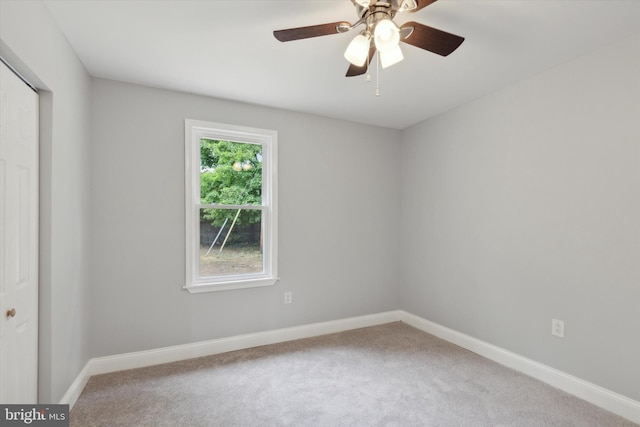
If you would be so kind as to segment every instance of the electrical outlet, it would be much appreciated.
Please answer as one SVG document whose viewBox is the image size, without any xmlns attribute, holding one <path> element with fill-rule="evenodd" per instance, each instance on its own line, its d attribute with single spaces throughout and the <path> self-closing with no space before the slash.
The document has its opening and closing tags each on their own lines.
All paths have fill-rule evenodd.
<svg viewBox="0 0 640 427">
<path fill-rule="evenodd" d="M 560 338 L 564 338 L 564 321 L 556 319 L 552 319 L 552 329 L 551 331 L 552 335 L 556 336 Z"/>
<path fill-rule="evenodd" d="M 284 303 L 286 304 L 288 304 L 292 303 L 292 292 L 290 291 L 288 291 L 284 293 Z"/>
</svg>

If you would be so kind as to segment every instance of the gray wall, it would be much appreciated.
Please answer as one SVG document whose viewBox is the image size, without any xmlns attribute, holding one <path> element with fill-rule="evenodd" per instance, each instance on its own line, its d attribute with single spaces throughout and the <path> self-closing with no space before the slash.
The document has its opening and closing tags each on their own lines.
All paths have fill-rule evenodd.
<svg viewBox="0 0 640 427">
<path fill-rule="evenodd" d="M 515 352 L 630 397 L 639 401 L 640 397 L 640 40 L 639 36 L 578 59 L 406 130 L 402 136 L 402 272 L 402 307 L 412 313 Z M 560 340 L 550 334 L 552 318 L 564 320 L 566 337 Z"/>
<path fill-rule="evenodd" d="M 92 79 L 92 191 L 91 195 L 92 233 L 92 356 L 103 356 L 367 314 L 399 308 L 398 282 L 399 176 L 397 166 L 400 132 L 267 108 L 98 79 Z M 184 118 L 278 130 L 279 136 L 279 272 L 281 280 L 272 287 L 192 294 L 180 289 L 184 283 Z M 283 292 L 293 291 L 293 304 L 283 305 Z"/>
<path fill-rule="evenodd" d="M 89 91 L 90 79 L 81 63 L 53 22 L 45 6 L 41 2 L 23 1 L 0 1 L 0 53 L 42 90 L 40 97 L 41 188 L 40 213 L 40 275 L 39 400 L 46 403 L 59 401 L 88 359 L 89 257 L 88 253 L 89 219 Z"/>
</svg>

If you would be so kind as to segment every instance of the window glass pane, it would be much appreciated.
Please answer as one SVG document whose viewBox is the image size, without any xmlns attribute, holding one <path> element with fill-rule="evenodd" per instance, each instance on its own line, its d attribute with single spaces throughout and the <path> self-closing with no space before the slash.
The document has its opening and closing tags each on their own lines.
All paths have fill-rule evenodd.
<svg viewBox="0 0 640 427">
<path fill-rule="evenodd" d="M 258 273 L 263 273 L 262 228 L 262 211 L 258 209 L 200 209 L 200 244 L 199 277 L 212 277 Z"/>
<path fill-rule="evenodd" d="M 258 144 L 252 144 L 202 138 L 200 142 L 200 155 L 201 159 L 200 174 L 200 192 L 202 204 L 251 205 L 262 205 L 262 146 Z"/>
</svg>

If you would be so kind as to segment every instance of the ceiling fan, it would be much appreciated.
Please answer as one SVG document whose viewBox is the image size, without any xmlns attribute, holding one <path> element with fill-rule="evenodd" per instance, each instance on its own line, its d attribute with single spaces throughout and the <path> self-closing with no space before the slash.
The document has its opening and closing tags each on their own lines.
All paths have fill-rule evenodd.
<svg viewBox="0 0 640 427">
<path fill-rule="evenodd" d="M 284 42 L 327 35 L 345 33 L 362 24 L 366 27 L 351 41 L 344 55 L 350 64 L 346 74 L 347 77 L 365 74 L 374 55 L 377 50 L 381 65 L 384 69 L 399 62 L 404 58 L 398 42 L 403 42 L 445 57 L 456 50 L 465 38 L 412 21 L 405 23 L 400 27 L 392 20 L 398 12 L 416 12 L 438 0 L 351 0 L 356 9 L 359 20 L 352 24 L 344 21 L 273 31 L 274 36 L 278 41 Z"/>
</svg>

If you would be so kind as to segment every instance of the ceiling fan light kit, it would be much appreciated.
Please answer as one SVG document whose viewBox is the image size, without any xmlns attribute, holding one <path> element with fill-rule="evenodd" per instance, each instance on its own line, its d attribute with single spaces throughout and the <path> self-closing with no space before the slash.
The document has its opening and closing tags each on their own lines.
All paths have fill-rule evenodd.
<svg viewBox="0 0 640 427">
<path fill-rule="evenodd" d="M 387 68 L 403 60 L 404 58 L 400 46 L 396 45 L 396 46 L 383 50 L 378 50 L 380 59 L 380 64 L 383 68 Z"/>
<path fill-rule="evenodd" d="M 399 29 L 391 19 L 382 19 L 374 26 L 374 41 L 376 48 L 380 51 L 390 50 L 399 45 L 400 35 Z"/>
<path fill-rule="evenodd" d="M 363 66 L 368 58 L 369 51 L 371 40 L 371 35 L 367 31 L 363 31 L 352 40 L 344 53 L 344 57 L 352 64 L 359 66 Z"/>
<path fill-rule="evenodd" d="M 346 76 L 350 77 L 365 74 L 372 59 L 377 51 L 381 67 L 386 68 L 403 60 L 403 55 L 399 43 L 406 43 L 442 56 L 446 56 L 456 50 L 465 38 L 415 22 L 408 22 L 399 27 L 393 20 L 398 12 L 416 12 L 438 0 L 351 0 L 360 19 L 352 24 L 344 21 L 310 26 L 279 30 L 273 32 L 276 39 L 283 42 L 327 35 L 345 33 L 360 25 L 365 25 L 365 29 L 360 32 L 350 43 L 345 51 L 344 56 L 350 64 Z"/>
<path fill-rule="evenodd" d="M 355 0 L 355 4 L 356 3 L 361 6 L 365 8 L 368 8 L 370 4 L 370 0 Z"/>
</svg>

